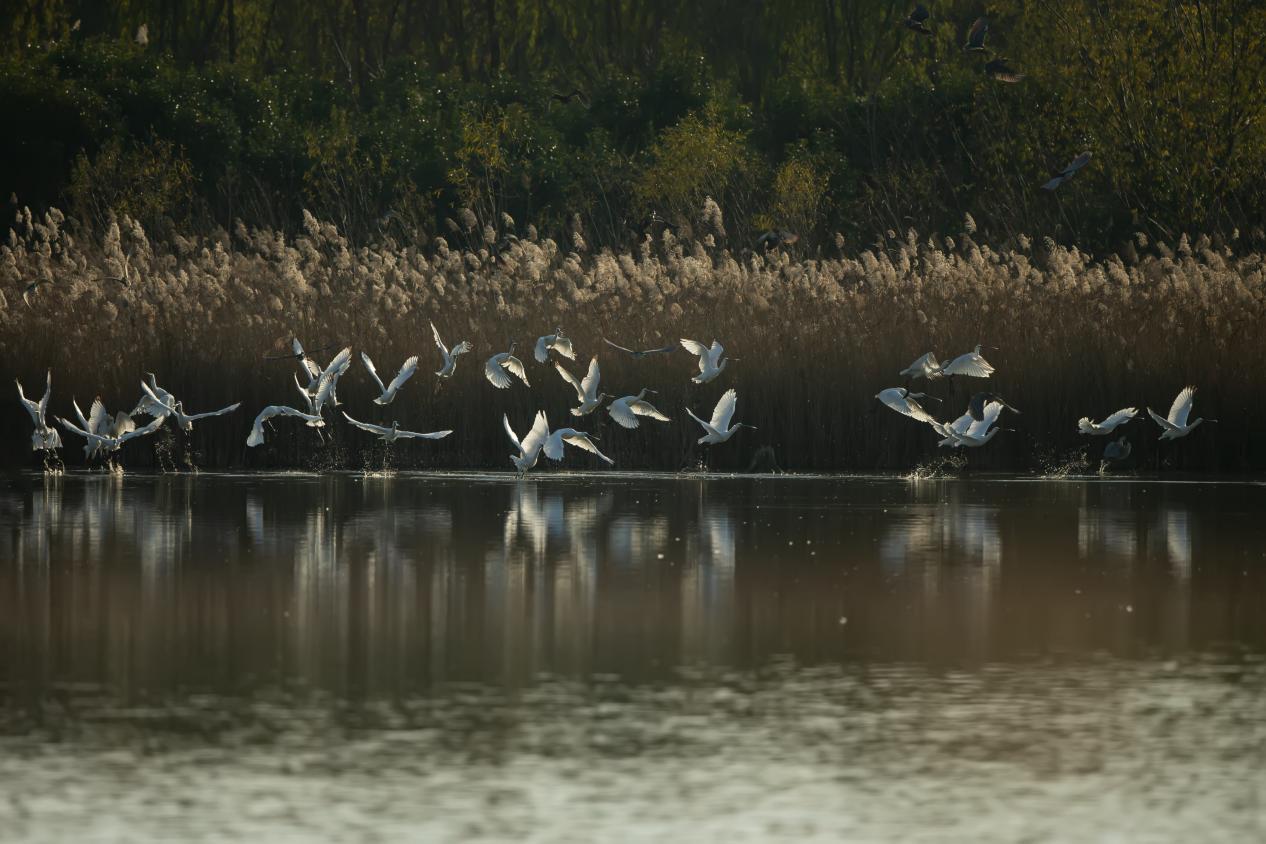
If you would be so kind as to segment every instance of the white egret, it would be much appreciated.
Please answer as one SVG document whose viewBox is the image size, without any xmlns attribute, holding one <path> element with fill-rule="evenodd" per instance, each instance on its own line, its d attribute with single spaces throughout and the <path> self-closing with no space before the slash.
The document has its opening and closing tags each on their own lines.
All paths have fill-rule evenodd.
<svg viewBox="0 0 1266 844">
<path fill-rule="evenodd" d="M 141 381 L 143 396 L 141 403 L 149 408 L 146 412 L 151 416 L 162 417 L 170 416 L 174 418 L 181 429 L 186 432 L 191 432 L 193 428 L 193 422 L 201 419 L 228 414 L 234 411 L 240 407 L 240 402 L 212 411 L 194 414 L 189 414 L 184 411 L 183 402 L 176 399 L 164 390 L 165 395 L 174 402 L 169 409 L 163 402 L 162 397 L 155 393 L 153 387 Z"/>
<path fill-rule="evenodd" d="M 562 356 L 572 360 L 576 359 L 570 338 L 565 337 L 560 327 L 554 334 L 541 336 L 537 339 L 534 350 L 534 356 L 538 363 L 546 363 L 549 359 L 549 350 L 553 350 Z"/>
<path fill-rule="evenodd" d="M 444 363 L 442 368 L 434 374 L 441 378 L 448 378 L 452 376 L 455 370 L 457 356 L 473 351 L 473 345 L 468 341 L 463 341 L 454 346 L 451 350 L 446 347 L 432 321 L 431 326 L 435 342 L 442 355 Z"/>
<path fill-rule="evenodd" d="M 417 438 L 433 440 L 441 439 L 452 434 L 452 430 L 447 430 L 425 433 L 415 432 L 399 429 L 397 421 L 393 421 L 391 427 L 386 427 L 358 421 L 354 419 L 344 411 L 343 414 L 347 421 L 356 427 L 377 436 L 386 443 L 390 444 L 401 439 L 413 439 Z"/>
<path fill-rule="evenodd" d="M 418 369 L 418 356 L 412 356 L 406 359 L 397 374 L 388 386 L 384 386 L 372 361 L 363 350 L 361 356 L 362 361 L 382 394 L 373 400 L 375 404 L 386 405 L 391 403 L 404 383 L 409 380 Z"/>
<path fill-rule="evenodd" d="M 1188 419 L 1193 406 L 1196 387 L 1187 385 L 1176 397 L 1171 407 L 1167 417 L 1161 417 L 1149 407 L 1148 412 L 1152 419 L 1163 429 L 1159 440 L 1170 440 L 1180 438 L 1188 435 L 1199 425 L 1203 422 L 1214 423 L 1218 420 L 1197 418 L 1188 425 Z"/>
<path fill-rule="evenodd" d="M 1134 407 L 1128 407 L 1119 410 L 1110 415 L 1100 422 L 1094 422 L 1088 417 L 1081 417 L 1078 421 L 1078 432 L 1085 435 L 1109 435 L 1118 427 L 1136 417 L 1138 409 Z"/>
<path fill-rule="evenodd" d="M 690 409 L 686 407 L 686 412 L 705 429 L 705 435 L 698 440 L 698 444 L 718 444 L 727 441 L 741 428 L 750 428 L 755 430 L 755 426 L 741 423 L 730 424 L 736 408 L 737 396 L 735 389 L 730 389 L 720 398 L 715 407 L 710 421 L 704 421 L 694 414 Z"/>
<path fill-rule="evenodd" d="M 526 386 L 530 386 L 525 368 L 521 360 L 514 356 L 516 342 L 511 342 L 509 351 L 495 354 L 485 361 L 485 376 L 491 384 L 499 389 L 507 389 L 512 385 L 512 380 L 507 372 L 519 378 Z"/>
<path fill-rule="evenodd" d="M 625 347 L 603 338 L 604 343 L 618 350 L 628 353 L 636 359 L 641 359 L 650 355 L 670 353 L 676 349 L 676 345 L 669 345 L 657 348 L 642 350 L 636 350 Z"/>
<path fill-rule="evenodd" d="M 138 429 L 131 414 L 121 411 L 111 418 L 101 400 L 98 396 L 90 407 L 89 413 L 86 418 L 76 401 L 72 397 L 72 406 L 81 429 L 94 437 L 88 439 L 84 447 L 85 458 L 90 459 L 104 452 L 111 452 L 108 442 Z M 167 412 L 160 403 L 149 415 L 160 421 L 165 419 Z M 143 402 L 155 400 L 143 396 Z"/>
<path fill-rule="evenodd" d="M 1002 428 L 994 427 L 1003 408 L 1003 404 L 999 402 L 990 402 L 985 405 L 981 420 L 972 419 L 970 410 L 951 423 L 932 423 L 933 429 L 944 438 L 937 445 L 944 447 L 981 447 L 988 443 Z"/>
<path fill-rule="evenodd" d="M 730 359 L 724 358 L 724 349 L 715 338 L 709 348 L 697 341 L 681 338 L 680 343 L 685 350 L 698 357 L 699 374 L 692 378 L 693 383 L 702 384 L 714 380 L 725 368 Z"/>
<path fill-rule="evenodd" d="M 899 375 L 915 378 L 922 377 L 930 380 L 943 377 L 942 367 L 933 352 L 927 352 L 915 361 L 908 367 L 900 371 Z"/>
<path fill-rule="evenodd" d="M 503 426 L 515 448 L 520 452 L 516 455 L 511 453 L 510 458 L 519 475 L 523 475 L 536 465 L 540 454 L 549 436 L 549 430 L 547 418 L 543 411 L 537 411 L 532 427 L 522 440 L 516 435 L 509 422 L 507 415 L 503 414 Z"/>
<path fill-rule="evenodd" d="M 67 430 L 85 438 L 93 449 L 93 453 L 102 452 L 109 456 L 119 451 L 123 445 L 130 440 L 151 434 L 158 430 L 165 421 L 165 416 L 157 416 L 143 427 L 136 427 L 124 413 L 118 415 L 127 418 L 127 423 L 121 424 L 117 423 L 110 434 L 100 434 L 84 429 L 58 416 L 57 421 Z"/>
<path fill-rule="evenodd" d="M 318 427 L 324 425 L 324 421 L 319 414 L 309 414 L 288 406 L 276 405 L 266 406 L 259 414 L 254 421 L 251 432 L 248 437 L 246 443 L 248 447 L 256 447 L 264 444 L 264 424 L 275 417 L 280 416 L 289 416 L 303 419 L 310 425 Z"/>
<path fill-rule="evenodd" d="M 672 421 L 645 399 L 646 394 L 656 392 L 645 387 L 636 395 L 625 396 L 614 400 L 609 404 L 607 410 L 612 419 L 618 424 L 627 429 L 637 429 L 640 424 L 638 417 L 641 416 L 664 422 Z"/>
<path fill-rule="evenodd" d="M 27 399 L 19 380 L 15 379 L 20 401 L 30 416 L 35 427 L 31 437 L 32 450 L 49 452 L 63 445 L 58 431 L 47 423 L 47 409 L 51 394 L 51 369 L 46 372 L 46 390 L 41 399 L 38 403 Z"/>
<path fill-rule="evenodd" d="M 566 369 L 560 362 L 556 362 L 555 366 L 561 377 L 575 389 L 580 403 L 579 407 L 571 409 L 571 414 L 578 417 L 586 415 L 598 408 L 606 397 L 605 393 L 597 392 L 601 376 L 598 360 L 595 355 L 591 360 L 587 373 L 583 380 L 579 380 Z"/>
<path fill-rule="evenodd" d="M 543 451 L 548 458 L 555 461 L 561 461 L 564 456 L 564 443 L 594 454 L 610 465 L 614 465 L 614 460 L 602 453 L 594 444 L 590 435 L 586 432 L 577 430 L 566 426 L 550 433 L 543 447 Z"/>
<path fill-rule="evenodd" d="M 957 375 L 971 377 L 986 378 L 992 375 L 996 369 L 981 355 L 982 346 L 978 343 L 973 352 L 962 354 L 941 367 L 941 371 L 944 375 L 951 376 Z"/>
<path fill-rule="evenodd" d="M 336 389 L 338 379 L 347 372 L 351 365 L 352 353 L 351 346 L 343 348 L 322 371 L 313 360 L 305 357 L 302 362 L 309 379 L 305 389 L 315 400 L 321 389 L 322 384 L 328 380 L 329 384 L 328 393 L 326 399 L 333 406 L 339 406 Z"/>
<path fill-rule="evenodd" d="M 893 410 L 904 415 L 925 423 L 933 423 L 937 421 L 933 416 L 926 411 L 916 399 L 930 397 L 923 393 L 913 393 L 904 388 L 886 388 L 874 397 Z"/>
</svg>

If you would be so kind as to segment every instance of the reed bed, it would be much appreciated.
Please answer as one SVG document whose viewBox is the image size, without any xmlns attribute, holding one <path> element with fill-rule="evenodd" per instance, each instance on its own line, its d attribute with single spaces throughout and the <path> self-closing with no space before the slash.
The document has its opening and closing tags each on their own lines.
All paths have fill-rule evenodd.
<svg viewBox="0 0 1266 844">
<path fill-rule="evenodd" d="M 363 467 L 382 462 L 382 446 L 337 418 L 330 422 L 331 443 L 320 447 L 312 430 L 284 419 L 260 450 L 243 445 L 254 414 L 267 403 L 297 403 L 292 362 L 263 360 L 298 336 L 310 347 L 353 345 L 392 373 L 409 354 L 420 354 L 423 367 L 392 406 L 379 409 L 359 360 L 339 385 L 344 408 L 359 418 L 416 429 L 452 428 L 457 433 L 443 442 L 397 444 L 390 460 L 398 467 L 509 468 L 501 414 L 523 429 L 538 408 L 562 426 L 575 395 L 552 369 L 530 360 L 534 338 L 560 326 L 574 339 L 581 371 L 592 353 L 601 358 L 604 391 L 619 396 L 647 386 L 673 422 L 624 431 L 602 411 L 575 423 L 596 433 L 620 469 L 777 468 L 790 471 L 905 469 L 937 456 L 933 432 L 874 404 L 875 392 L 903 383 L 897 372 L 926 350 L 948 358 L 981 343 L 998 372 L 991 380 L 931 384 L 942 416 L 958 416 L 970 393 L 987 385 L 1023 411 L 989 446 L 968 455 L 967 466 L 984 469 L 1040 469 L 1087 452 L 1093 463 L 1105 440 L 1077 435 L 1076 420 L 1133 405 L 1165 411 L 1183 384 L 1198 385 L 1196 413 L 1222 420 L 1181 441 L 1159 446 L 1150 420 L 1130 427 L 1138 464 L 1217 471 L 1266 466 L 1266 397 L 1259 363 L 1266 359 L 1266 270 L 1261 254 L 1236 255 L 1233 244 L 1185 237 L 1175 246 L 1138 239 L 1120 254 L 1099 257 L 1048 241 L 991 246 L 973 241 L 970 222 L 953 238 L 888 232 L 861 254 L 820 257 L 732 254 L 703 225 L 695 237 L 647 239 L 633 252 L 591 251 L 579 229 L 556 241 L 506 218 L 491 226 L 464 214 L 450 241 L 351 243 L 333 226 L 308 216 L 298 236 L 245 227 L 157 240 L 122 215 L 102 232 L 83 231 L 54 210 L 38 217 L 23 209 L 0 251 L 0 376 L 21 378 L 32 393 L 47 366 L 54 370 L 53 410 L 62 416 L 100 394 L 111 411 L 133 407 L 142 373 L 151 371 L 193 411 L 243 401 L 236 415 L 202 422 L 184 445 L 202 467 Z M 711 385 L 691 385 L 694 361 L 684 352 L 637 361 L 602 344 L 603 336 L 627 346 L 651 347 L 686 337 L 721 341 L 738 360 Z M 683 407 L 705 416 L 730 385 L 739 391 L 738 419 L 759 427 L 706 454 Z M 533 385 L 497 391 L 482 378 L 483 359 L 517 339 Z M 11 467 L 33 465 L 25 415 L 15 399 L 2 405 L 3 461 Z M 430 320 L 451 344 L 466 338 L 476 344 L 450 381 L 440 382 Z M 135 468 L 153 465 L 155 444 L 129 444 L 123 460 Z M 79 463 L 78 441 L 67 435 L 66 462 Z M 567 467 L 590 465 L 583 455 L 568 457 Z"/>
</svg>

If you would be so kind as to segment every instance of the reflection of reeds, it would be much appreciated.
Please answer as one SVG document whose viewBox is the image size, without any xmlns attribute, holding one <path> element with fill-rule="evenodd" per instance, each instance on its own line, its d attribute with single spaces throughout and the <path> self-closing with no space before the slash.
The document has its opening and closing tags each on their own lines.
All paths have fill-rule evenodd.
<svg viewBox="0 0 1266 844">
<path fill-rule="evenodd" d="M 1102 259 L 1050 242 L 993 248 L 961 235 L 956 241 L 889 236 L 857 256 L 793 260 L 784 254 L 738 255 L 670 234 L 621 255 L 531 235 L 457 250 L 438 238 L 426 248 L 390 240 L 359 247 L 311 216 L 299 236 L 243 228 L 157 243 L 126 217 L 98 237 L 69 233 L 56 210 L 39 219 L 24 211 L 0 254 L 0 376 L 33 379 L 47 366 L 55 368 L 55 409 L 100 393 L 113 405 L 135 400 L 140 373 L 151 369 L 192 408 L 244 400 L 243 413 L 196 429 L 195 447 L 212 466 L 250 461 L 293 462 L 314 445 L 308 430 L 282 431 L 266 455 L 247 454 L 242 444 L 255 407 L 295 400 L 289 365 L 260 359 L 298 335 L 310 344 L 349 343 L 395 361 L 415 352 L 438 367 L 427 321 L 434 319 L 451 342 L 469 337 L 477 347 L 451 381 L 438 384 L 424 370 L 376 420 L 455 428 L 457 434 L 436 448 L 399 449 L 402 465 L 508 466 L 500 414 L 523 420 L 541 406 L 561 421 L 569 400 L 567 387 L 532 364 L 534 390 L 493 391 L 480 376 L 482 355 L 563 325 L 581 351 L 601 354 L 606 391 L 621 395 L 650 385 L 660 390 L 659 407 L 708 406 L 729 385 L 740 389 L 742 418 L 760 429 L 716 454 L 714 468 L 745 467 L 756 447 L 770 445 L 784 469 L 908 466 L 936 450 L 925 427 L 867 409 L 876 390 L 899 383 L 896 372 L 925 350 L 956 355 L 981 341 L 999 348 L 987 355 L 999 368 L 992 385 L 1025 411 L 1016 428 L 972 460 L 998 466 L 1030 464 L 1034 449 L 1076 446 L 1075 418 L 1108 412 L 1126 403 L 1167 407 L 1178 385 L 1198 383 L 1201 405 L 1228 421 L 1172 451 L 1189 465 L 1230 466 L 1243 461 L 1247 432 L 1237 418 L 1262 400 L 1239 362 L 1261 360 L 1266 347 L 1263 257 L 1235 255 L 1205 238 Z M 599 414 L 584 420 L 606 433 L 604 445 L 623 466 L 676 469 L 698 459 L 684 425 L 624 433 Z M 637 345 L 716 336 L 741 360 L 711 389 L 688 385 L 692 364 L 684 354 L 637 362 L 607 353 L 602 336 Z M 369 406 L 369 380 L 354 369 L 339 396 L 352 407 Z M 936 384 L 946 415 L 958 415 L 967 386 Z M 332 424 L 335 438 L 356 450 L 370 444 Z M 5 414 L 9 443 L 20 443 L 17 414 Z"/>
</svg>

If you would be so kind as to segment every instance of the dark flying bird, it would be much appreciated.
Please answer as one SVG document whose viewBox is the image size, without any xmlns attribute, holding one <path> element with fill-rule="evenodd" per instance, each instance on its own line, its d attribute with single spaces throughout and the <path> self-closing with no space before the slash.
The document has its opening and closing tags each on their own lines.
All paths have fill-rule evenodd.
<svg viewBox="0 0 1266 844">
<path fill-rule="evenodd" d="M 996 402 L 1006 409 L 1018 414 L 1020 411 L 1010 405 L 999 395 L 989 392 L 981 392 L 972 396 L 970 400 L 968 412 L 973 420 L 980 421 L 984 419 L 984 410 L 987 403 Z"/>
<path fill-rule="evenodd" d="M 1078 156 L 1062 170 L 1055 173 L 1049 181 L 1042 185 L 1042 189 L 1052 191 L 1059 187 L 1062 183 L 1068 180 L 1087 164 L 1091 160 L 1092 155 L 1089 151 L 1085 151 Z"/>
<path fill-rule="evenodd" d="M 1130 456 L 1133 447 L 1124 434 L 1118 439 L 1108 443 L 1105 447 L 1103 457 L 1105 461 L 1122 461 L 1126 459 Z"/>
<path fill-rule="evenodd" d="M 904 26 L 908 29 L 924 35 L 931 35 L 931 31 L 926 24 L 929 17 L 929 13 L 925 6 L 919 3 L 903 22 Z"/>
<path fill-rule="evenodd" d="M 1024 78 L 1024 74 L 1011 66 L 1007 59 L 1000 57 L 988 61 L 984 66 L 984 72 L 992 79 L 1015 84 Z"/>
<path fill-rule="evenodd" d="M 676 349 L 676 344 L 663 347 L 644 350 L 634 350 L 617 344 L 603 337 L 606 344 L 618 350 L 623 351 L 631 355 L 636 359 L 640 359 L 655 354 L 664 354 L 672 352 Z"/>
<path fill-rule="evenodd" d="M 569 104 L 573 99 L 579 101 L 581 105 L 587 108 L 589 104 L 586 96 L 578 89 L 574 89 L 569 93 L 552 92 L 550 97 L 564 104 Z"/>
<path fill-rule="evenodd" d="M 985 41 L 988 30 L 988 20 L 982 17 L 977 19 L 969 32 L 967 41 L 964 47 L 966 51 L 981 52 L 985 52 Z"/>
<path fill-rule="evenodd" d="M 779 248 L 786 245 L 792 245 L 798 242 L 799 238 L 798 234 L 783 230 L 771 230 L 763 233 L 756 241 L 756 249 L 761 252 Z"/>
</svg>

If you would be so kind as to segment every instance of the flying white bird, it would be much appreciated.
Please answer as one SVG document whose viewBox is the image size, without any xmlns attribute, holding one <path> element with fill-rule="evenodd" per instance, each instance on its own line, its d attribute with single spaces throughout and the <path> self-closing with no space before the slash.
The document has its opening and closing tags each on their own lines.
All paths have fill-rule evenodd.
<svg viewBox="0 0 1266 844">
<path fill-rule="evenodd" d="M 942 367 L 933 352 L 927 352 L 908 367 L 900 371 L 899 375 L 915 378 L 922 377 L 930 380 L 943 377 Z"/>
<path fill-rule="evenodd" d="M 973 352 L 960 355 L 941 367 L 941 371 L 944 375 L 951 376 L 957 375 L 971 377 L 986 378 L 993 374 L 995 369 L 981 354 L 981 345 L 977 344 Z"/>
<path fill-rule="evenodd" d="M 459 343 L 450 350 L 446 347 L 432 321 L 431 326 L 435 342 L 442 355 L 444 363 L 442 369 L 434 374 L 441 378 L 448 378 L 452 376 L 455 370 L 457 356 L 473 351 L 473 345 L 468 341 L 463 341 Z"/>
<path fill-rule="evenodd" d="M 526 386 L 530 386 L 524 366 L 521 360 L 513 355 L 517 344 L 512 341 L 509 351 L 495 354 L 487 359 L 485 365 L 485 376 L 491 384 L 499 389 L 507 389 L 511 386 L 512 381 L 507 371 L 520 379 Z"/>
<path fill-rule="evenodd" d="M 234 411 L 240 407 L 240 402 L 213 411 L 194 414 L 189 414 L 184 411 L 183 402 L 175 399 L 170 409 L 165 405 L 161 396 L 155 393 L 153 387 L 141 380 L 141 385 L 143 396 L 141 404 L 149 407 L 144 412 L 156 417 L 172 416 L 183 431 L 188 432 L 192 431 L 194 421 L 206 418 L 228 414 Z M 171 394 L 164 391 L 165 395 L 170 399 L 174 399 Z"/>
<path fill-rule="evenodd" d="M 72 397 L 72 406 L 80 428 L 85 432 L 94 436 L 87 439 L 84 449 L 85 459 L 90 459 L 102 453 L 108 453 L 113 450 L 109 446 L 109 440 L 117 439 L 137 429 L 136 424 L 131 414 L 120 411 L 114 417 L 110 416 L 100 398 L 94 399 L 86 418 L 76 401 Z M 167 416 L 167 411 L 159 405 L 150 415 L 161 422 Z"/>
<path fill-rule="evenodd" d="M 570 338 L 565 337 L 560 327 L 555 334 L 541 336 L 537 339 L 534 350 L 534 357 L 540 363 L 546 363 L 549 359 L 548 353 L 550 349 L 571 360 L 575 360 L 575 355 Z"/>
<path fill-rule="evenodd" d="M 1085 435 L 1109 435 L 1118 427 L 1136 417 L 1138 410 L 1134 407 L 1128 407 L 1119 410 L 1097 423 L 1092 421 L 1089 417 L 1081 417 L 1078 421 L 1078 432 Z"/>
<path fill-rule="evenodd" d="M 395 377 L 388 386 L 384 386 L 372 361 L 363 350 L 361 354 L 362 361 L 380 390 L 381 395 L 373 400 L 377 405 L 386 405 L 392 402 L 403 385 L 418 369 L 418 356 L 410 356 L 403 364 Z"/>
<path fill-rule="evenodd" d="M 560 362 L 556 362 L 555 366 L 560 376 L 576 390 L 581 407 L 571 408 L 571 414 L 578 417 L 586 415 L 598 408 L 606 397 L 606 393 L 598 393 L 598 387 L 601 376 L 597 356 L 591 359 L 587 373 L 583 380 L 579 380 L 566 369 Z"/>
<path fill-rule="evenodd" d="M 537 464 L 540 453 L 550 435 L 547 418 L 543 411 L 537 411 L 532 427 L 521 441 L 510 425 L 507 415 L 503 414 L 503 425 L 512 443 L 519 453 L 510 455 L 510 459 L 515 466 L 518 474 L 523 475 Z"/>
<path fill-rule="evenodd" d="M 916 399 L 930 398 L 923 393 L 912 393 L 904 388 L 886 388 L 874 397 L 893 410 L 904 415 L 919 421 L 931 424 L 937 421 L 933 416 L 926 411 Z"/>
<path fill-rule="evenodd" d="M 981 420 L 972 419 L 970 411 L 966 412 L 952 423 L 930 423 L 934 430 L 943 437 L 937 446 L 948 447 L 981 447 L 988 443 L 1002 428 L 994 427 L 1004 406 L 999 402 L 989 402 L 984 408 Z"/>
<path fill-rule="evenodd" d="M 664 422 L 670 421 L 669 417 L 665 416 L 649 402 L 645 400 L 645 394 L 656 392 L 645 387 L 636 396 L 630 395 L 613 400 L 608 406 L 608 413 L 616 423 L 627 429 L 637 429 L 640 423 L 637 417 L 641 416 Z"/>
<path fill-rule="evenodd" d="M 57 421 L 67 430 L 85 438 L 90 446 L 94 446 L 94 453 L 99 451 L 111 455 L 120 450 L 123 444 L 130 440 L 151 434 L 158 430 L 165 421 L 164 415 L 154 418 L 143 427 L 139 427 L 123 425 L 127 429 L 118 433 L 104 434 L 94 433 L 78 426 L 58 416 Z"/>
<path fill-rule="evenodd" d="M 436 440 L 449 436 L 453 431 L 449 430 L 425 433 L 413 432 L 399 429 L 398 422 L 393 421 L 390 428 L 358 421 L 352 418 L 344 410 L 343 415 L 354 426 L 377 436 L 389 445 L 400 439 L 411 439 L 418 438 Z"/>
<path fill-rule="evenodd" d="M 332 406 L 339 407 L 336 390 L 338 379 L 350 369 L 352 357 L 352 351 L 350 346 L 343 348 L 330 362 L 323 371 L 313 360 L 305 357 L 302 362 L 309 381 L 305 388 L 315 401 L 322 390 L 322 385 L 328 383 L 328 391 L 325 398 L 321 404 L 328 400 Z"/>
<path fill-rule="evenodd" d="M 692 382 L 700 384 L 710 382 L 720 375 L 729 361 L 724 355 L 724 350 L 720 343 L 714 339 L 710 347 L 705 347 L 701 342 L 681 338 L 680 343 L 685 350 L 698 357 L 699 374 L 693 377 Z"/>
<path fill-rule="evenodd" d="M 309 414 L 288 406 L 273 405 L 266 407 L 259 413 L 254 421 L 251 432 L 248 437 L 246 443 L 250 447 L 256 447 L 264 443 L 264 424 L 273 418 L 279 416 L 291 416 L 305 420 L 309 425 L 318 426 L 323 425 L 324 421 L 319 414 Z"/>
<path fill-rule="evenodd" d="M 148 384 L 142 380 L 142 394 L 138 402 L 129 415 L 133 416 L 143 414 L 154 417 L 167 415 L 175 408 L 176 398 L 168 391 L 158 385 L 156 376 L 152 371 L 145 374 L 149 380 Z"/>
<path fill-rule="evenodd" d="M 543 447 L 543 451 L 548 458 L 555 461 L 561 461 L 564 456 L 564 443 L 591 453 L 606 461 L 608 465 L 614 465 L 614 460 L 602 453 L 593 443 L 590 435 L 586 432 L 564 427 L 550 433 Z"/>
<path fill-rule="evenodd" d="M 20 400 L 30 416 L 35 427 L 31 437 L 32 451 L 49 451 L 61 447 L 62 443 L 59 432 L 47 423 L 47 409 L 51 393 L 51 368 L 46 375 L 46 391 L 39 402 L 34 402 L 26 398 L 20 381 L 15 379 Z"/>
<path fill-rule="evenodd" d="M 1197 389 L 1193 386 L 1188 386 L 1181 391 L 1174 400 L 1167 417 L 1161 417 L 1148 407 L 1148 412 L 1152 419 L 1163 429 L 1159 440 L 1170 440 L 1180 438 L 1189 434 L 1199 425 L 1203 422 L 1214 422 L 1218 420 L 1197 418 L 1188 425 L 1188 419 L 1194 403 L 1194 394 Z"/>
<path fill-rule="evenodd" d="M 735 389 L 729 389 L 720 399 L 715 406 L 711 420 L 706 422 L 694 414 L 690 409 L 686 408 L 687 413 L 704 428 L 706 434 L 696 442 L 702 444 L 718 444 L 727 441 L 741 428 L 750 428 L 755 430 L 755 426 L 741 423 L 730 424 L 736 408 L 737 396 Z"/>
</svg>

